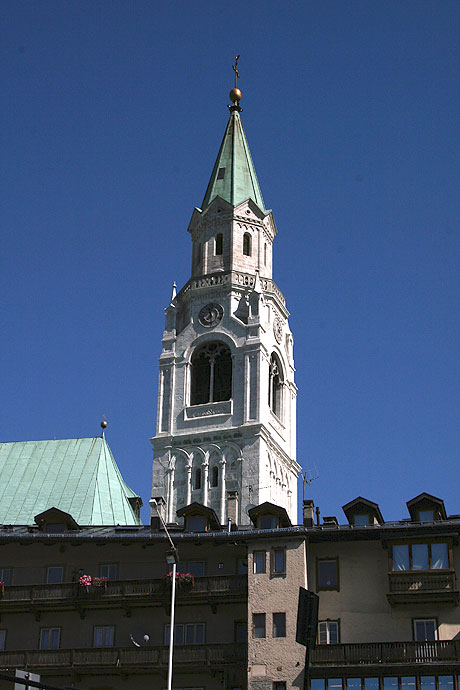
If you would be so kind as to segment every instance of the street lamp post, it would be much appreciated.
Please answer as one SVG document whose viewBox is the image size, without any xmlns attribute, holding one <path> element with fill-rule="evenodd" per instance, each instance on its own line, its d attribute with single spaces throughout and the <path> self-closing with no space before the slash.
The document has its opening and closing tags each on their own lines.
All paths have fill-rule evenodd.
<svg viewBox="0 0 460 690">
<path fill-rule="evenodd" d="M 152 498 L 149 502 L 151 507 L 155 506 L 159 518 L 161 522 L 171 546 L 171 549 L 166 552 L 166 561 L 168 565 L 172 567 L 171 573 L 172 577 L 170 624 L 169 649 L 168 672 L 167 690 L 172 690 L 173 655 L 174 643 L 174 627 L 175 607 L 176 577 L 177 565 L 179 561 L 178 555 L 178 551 L 173 542 L 160 511 L 156 500 Z"/>
</svg>

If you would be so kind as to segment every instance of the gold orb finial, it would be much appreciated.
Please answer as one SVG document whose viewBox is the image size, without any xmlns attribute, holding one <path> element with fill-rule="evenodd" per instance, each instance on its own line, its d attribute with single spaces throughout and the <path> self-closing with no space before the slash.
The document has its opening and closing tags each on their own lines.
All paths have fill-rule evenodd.
<svg viewBox="0 0 460 690">
<path fill-rule="evenodd" d="M 103 420 L 100 425 L 102 429 L 104 429 L 108 426 L 108 422 L 104 420 Z"/>
<path fill-rule="evenodd" d="M 234 105 L 238 104 L 242 97 L 242 93 L 241 93 L 240 89 L 239 89 L 235 87 L 230 92 L 229 97 L 231 101 Z"/>
</svg>

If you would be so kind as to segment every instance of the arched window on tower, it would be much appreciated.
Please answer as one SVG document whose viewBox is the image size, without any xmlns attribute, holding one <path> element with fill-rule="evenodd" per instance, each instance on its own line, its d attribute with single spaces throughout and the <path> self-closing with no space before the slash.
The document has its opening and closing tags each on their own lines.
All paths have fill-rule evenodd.
<svg viewBox="0 0 460 690">
<path fill-rule="evenodd" d="M 230 400 L 232 392 L 232 359 L 230 349 L 225 344 L 218 342 L 212 342 L 204 345 L 197 350 L 192 357 L 191 398 L 191 405 L 195 405 Z"/>
<path fill-rule="evenodd" d="M 264 247 L 264 264 L 266 267 L 267 261 L 267 245 L 265 242 Z"/>
<path fill-rule="evenodd" d="M 248 233 L 244 233 L 243 238 L 243 255 L 247 256 L 251 256 L 251 235 Z"/>
<path fill-rule="evenodd" d="M 222 233 L 218 233 L 215 238 L 215 255 L 222 255 L 223 253 L 223 235 Z"/>
<path fill-rule="evenodd" d="M 201 489 L 201 467 L 200 469 L 199 467 L 195 469 L 193 485 L 193 489 Z"/>
<path fill-rule="evenodd" d="M 274 414 L 281 418 L 282 410 L 282 388 L 283 381 L 281 364 L 276 354 L 272 353 L 270 360 L 269 371 L 269 405 Z"/>
<path fill-rule="evenodd" d="M 219 472 L 218 468 L 215 464 L 212 468 L 211 475 L 211 487 L 218 487 L 218 484 Z"/>
</svg>

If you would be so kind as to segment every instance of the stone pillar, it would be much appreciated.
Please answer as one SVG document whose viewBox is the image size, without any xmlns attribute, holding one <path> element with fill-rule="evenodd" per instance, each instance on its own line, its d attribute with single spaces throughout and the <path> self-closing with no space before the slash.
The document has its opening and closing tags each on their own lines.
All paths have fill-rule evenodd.
<svg viewBox="0 0 460 690">
<path fill-rule="evenodd" d="M 220 524 L 224 525 L 226 521 L 225 509 L 226 507 L 225 503 L 226 489 L 226 461 L 223 457 L 219 462 L 221 467 L 220 476 Z"/>
<path fill-rule="evenodd" d="M 174 493 L 174 487 L 175 465 L 176 460 L 175 456 L 171 456 L 169 461 L 168 468 L 168 485 L 167 508 L 167 522 L 170 523 L 173 521 Z"/>
<path fill-rule="evenodd" d="M 185 468 L 186 470 L 186 505 L 190 505 L 191 501 L 192 483 L 192 460 L 190 457 L 187 461 Z"/>
<path fill-rule="evenodd" d="M 202 487 L 203 505 L 208 506 L 208 480 L 209 464 L 207 456 L 206 459 L 202 464 Z"/>
<path fill-rule="evenodd" d="M 238 526 L 238 518 L 239 506 L 238 504 L 239 500 L 239 496 L 238 491 L 229 491 L 227 494 L 227 516 L 231 521 L 233 525 Z"/>
</svg>

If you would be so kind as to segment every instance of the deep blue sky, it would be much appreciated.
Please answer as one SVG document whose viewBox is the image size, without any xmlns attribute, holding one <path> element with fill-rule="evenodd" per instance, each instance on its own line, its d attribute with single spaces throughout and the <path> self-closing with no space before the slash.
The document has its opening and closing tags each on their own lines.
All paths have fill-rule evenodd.
<svg viewBox="0 0 460 690">
<path fill-rule="evenodd" d="M 324 515 L 342 515 L 341 506 L 360 494 L 379 503 L 386 520 L 407 517 L 406 501 L 424 490 L 444 498 L 449 513 L 459 513 L 459 259 L 460 7 L 457 0 L 190 1 L 4 0 L 0 6 L 2 80 L 5 94 L 1 111 L 1 302 L 0 439 L 6 441 L 97 436 L 103 412 L 110 422 L 106 436 L 126 480 L 147 502 L 150 495 L 152 454 L 149 440 L 155 429 L 157 368 L 164 317 L 173 279 L 181 286 L 189 278 L 190 238 L 186 231 L 193 207 L 200 206 L 228 117 L 226 106 L 235 54 L 240 53 L 243 121 L 267 207 L 273 209 L 279 233 L 275 245 L 275 279 L 287 298 L 295 340 L 298 394 L 298 461 L 306 468 L 317 468 L 320 477 L 308 489 Z"/>
</svg>

